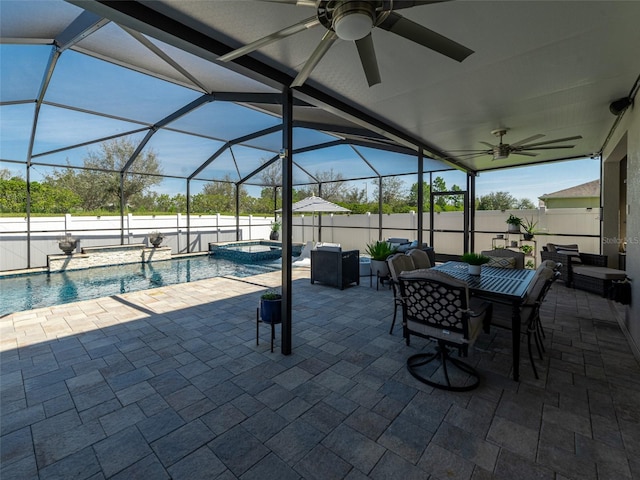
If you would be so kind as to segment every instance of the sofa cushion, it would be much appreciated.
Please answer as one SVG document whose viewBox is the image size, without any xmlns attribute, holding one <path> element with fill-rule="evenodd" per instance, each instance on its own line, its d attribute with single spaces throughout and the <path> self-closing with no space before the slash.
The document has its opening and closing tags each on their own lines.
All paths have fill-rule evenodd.
<svg viewBox="0 0 640 480">
<path fill-rule="evenodd" d="M 546 247 L 548 251 L 554 253 L 558 253 L 570 252 L 579 253 L 579 248 L 577 244 L 562 245 L 558 244 L 551 243 L 547 243 Z M 561 252 L 559 250 L 565 251 Z"/>
<path fill-rule="evenodd" d="M 573 275 L 580 275 L 599 279 L 604 280 L 624 280 L 626 277 L 626 271 L 618 270 L 606 267 L 602 267 L 585 265 L 582 265 L 573 267 Z"/>
<path fill-rule="evenodd" d="M 487 256 L 491 259 L 488 263 L 484 264 L 489 267 L 508 268 L 515 269 L 516 261 L 514 257 L 503 257 Z"/>
</svg>

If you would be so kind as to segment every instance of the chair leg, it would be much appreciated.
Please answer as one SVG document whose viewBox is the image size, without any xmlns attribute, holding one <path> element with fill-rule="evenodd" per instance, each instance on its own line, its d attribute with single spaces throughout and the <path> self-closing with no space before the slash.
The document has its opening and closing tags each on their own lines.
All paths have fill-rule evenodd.
<svg viewBox="0 0 640 480">
<path fill-rule="evenodd" d="M 540 359 L 541 361 L 543 358 L 543 353 L 546 353 L 542 339 L 539 334 L 537 328 L 533 331 L 534 336 L 535 334 L 535 339 L 536 345 Z"/>
<path fill-rule="evenodd" d="M 274 349 L 275 330 L 274 324 L 272 321 L 271 326 L 271 353 L 273 353 Z"/>
<path fill-rule="evenodd" d="M 446 345 L 438 345 L 435 352 L 431 353 L 421 353 L 410 356 L 407 361 L 407 369 L 412 376 L 421 382 L 436 388 L 452 391 L 468 391 L 476 388 L 479 384 L 479 374 L 475 369 L 466 363 L 450 356 Z M 417 372 L 417 367 L 421 367 L 431 362 L 436 359 L 440 359 L 446 383 L 440 383 L 424 377 Z M 449 377 L 449 373 L 447 367 L 447 362 L 451 362 L 453 366 L 473 377 L 474 381 L 470 384 L 461 386 L 452 385 Z"/>
<path fill-rule="evenodd" d="M 393 333 L 393 329 L 395 325 L 397 312 L 397 307 L 398 307 L 397 303 L 394 302 L 394 310 L 392 324 L 390 329 L 389 334 L 392 334 Z"/>
<path fill-rule="evenodd" d="M 532 352 L 531 341 L 531 333 L 532 333 L 529 329 L 527 332 L 527 345 L 530 362 L 531 363 L 535 378 L 539 379 L 538 373 L 536 368 L 535 363 Z"/>
</svg>

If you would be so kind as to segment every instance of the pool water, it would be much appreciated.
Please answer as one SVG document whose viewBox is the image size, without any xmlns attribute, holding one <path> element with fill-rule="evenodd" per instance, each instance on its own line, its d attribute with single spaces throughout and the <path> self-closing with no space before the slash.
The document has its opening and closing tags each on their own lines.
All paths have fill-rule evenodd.
<svg viewBox="0 0 640 480">
<path fill-rule="evenodd" d="M 281 248 L 265 245 L 260 244 L 256 245 L 242 245 L 225 247 L 229 250 L 232 250 L 242 252 L 254 253 L 263 252 L 271 252 L 275 251 L 277 254 L 281 254 Z"/>
<path fill-rule="evenodd" d="M 241 264 L 229 260 L 202 255 L 198 256 L 144 264 L 135 264 L 112 266 L 56 273 L 38 273 L 0 278 L 0 317 L 14 312 L 137 291 L 169 285 L 228 275 L 245 277 L 281 269 L 280 262 L 260 262 L 249 264 Z"/>
</svg>

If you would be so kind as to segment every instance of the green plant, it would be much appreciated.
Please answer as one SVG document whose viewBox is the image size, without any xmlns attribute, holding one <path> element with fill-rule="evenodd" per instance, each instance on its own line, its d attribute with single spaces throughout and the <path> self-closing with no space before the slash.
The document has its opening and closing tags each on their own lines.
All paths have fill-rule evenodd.
<svg viewBox="0 0 640 480">
<path fill-rule="evenodd" d="M 162 232 L 158 231 L 153 231 L 149 233 L 149 238 L 150 240 L 159 239 L 161 240 L 164 239 L 164 235 Z"/>
<path fill-rule="evenodd" d="M 282 298 L 281 294 L 276 290 L 271 289 L 262 294 L 260 298 L 263 300 L 278 300 Z"/>
<path fill-rule="evenodd" d="M 482 265 L 487 263 L 491 260 L 489 257 L 479 254 L 471 252 L 462 254 L 461 261 L 467 263 L 471 265 Z"/>
<path fill-rule="evenodd" d="M 276 220 L 271 223 L 271 231 L 273 232 L 277 232 L 280 230 L 281 226 L 281 222 Z"/>
<path fill-rule="evenodd" d="M 529 269 L 533 269 L 535 268 L 535 264 L 534 264 L 533 260 L 528 260 L 525 266 L 525 268 Z"/>
<path fill-rule="evenodd" d="M 518 226 L 522 225 L 522 219 L 512 214 L 510 214 L 510 215 L 506 221 L 507 224 L 512 225 Z"/>
<path fill-rule="evenodd" d="M 531 254 L 533 250 L 533 246 L 531 245 L 522 245 L 520 248 L 522 252 L 526 255 L 527 255 Z"/>
<path fill-rule="evenodd" d="M 536 233 L 535 232 L 535 227 L 537 226 L 538 222 L 533 222 L 533 216 L 530 220 L 526 217 L 523 217 L 525 218 L 521 221 L 521 225 L 527 233 L 532 234 Z"/>
<path fill-rule="evenodd" d="M 397 248 L 392 248 L 387 242 L 383 241 L 376 241 L 375 243 L 367 244 L 366 253 L 370 256 L 372 260 L 383 261 L 387 259 L 387 257 L 396 252 Z"/>
</svg>

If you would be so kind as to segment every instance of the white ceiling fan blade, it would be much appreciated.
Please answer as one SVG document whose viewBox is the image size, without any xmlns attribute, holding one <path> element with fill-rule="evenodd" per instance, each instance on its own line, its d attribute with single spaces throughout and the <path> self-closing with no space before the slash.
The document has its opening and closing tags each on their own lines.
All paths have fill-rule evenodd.
<svg viewBox="0 0 640 480">
<path fill-rule="evenodd" d="M 304 83 L 310 75 L 312 71 L 335 41 L 337 39 L 337 35 L 332 31 L 328 30 L 325 34 L 320 42 L 292 83 L 290 87 L 298 87 L 304 84 Z"/>
<path fill-rule="evenodd" d="M 531 141 L 536 140 L 545 136 L 544 134 L 537 134 L 532 136 L 511 144 L 512 147 L 517 147 L 521 145 L 525 144 Z"/>
<path fill-rule="evenodd" d="M 377 84 L 381 83 L 381 79 L 378 66 L 371 33 L 366 36 L 355 41 L 358 52 L 369 87 L 371 87 Z"/>
<path fill-rule="evenodd" d="M 316 26 L 320 23 L 317 17 L 314 16 L 297 23 L 248 44 L 224 55 L 219 57 L 218 60 L 223 62 L 227 62 L 252 52 L 262 47 L 305 30 Z"/>
</svg>

